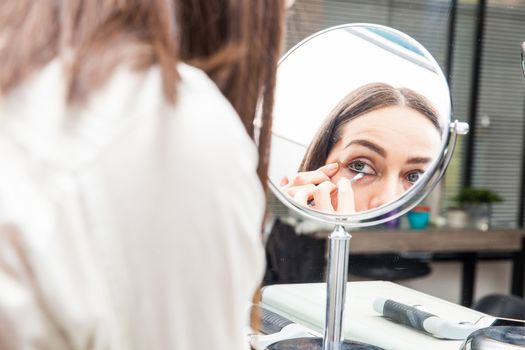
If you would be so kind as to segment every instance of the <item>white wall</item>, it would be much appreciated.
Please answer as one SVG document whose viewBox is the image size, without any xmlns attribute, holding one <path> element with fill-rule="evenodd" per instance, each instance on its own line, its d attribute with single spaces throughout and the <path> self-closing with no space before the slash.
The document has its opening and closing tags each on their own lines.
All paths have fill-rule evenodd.
<svg viewBox="0 0 525 350">
<path fill-rule="evenodd" d="M 459 304 L 461 296 L 461 263 L 457 262 L 437 262 L 432 264 L 432 274 L 426 277 L 412 280 L 403 281 L 399 283 L 407 287 L 441 298 Z M 510 261 L 488 261 L 478 262 L 476 272 L 476 278 L 474 300 L 475 302 L 485 295 L 497 293 L 504 294 L 510 294 L 510 289 L 512 265 Z"/>
</svg>

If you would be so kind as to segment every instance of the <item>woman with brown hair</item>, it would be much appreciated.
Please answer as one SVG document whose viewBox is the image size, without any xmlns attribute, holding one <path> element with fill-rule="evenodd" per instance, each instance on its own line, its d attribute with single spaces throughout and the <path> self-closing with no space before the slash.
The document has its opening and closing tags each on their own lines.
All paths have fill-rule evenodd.
<svg viewBox="0 0 525 350">
<path fill-rule="evenodd" d="M 432 104 L 423 96 L 408 88 L 398 88 L 382 83 L 370 83 L 353 91 L 343 98 L 327 117 L 308 147 L 298 172 L 291 180 L 284 178 L 280 186 L 284 192 L 302 205 L 328 213 L 347 214 L 372 209 L 392 201 L 409 189 L 425 171 L 438 154 L 441 147 L 441 128 L 438 114 Z M 293 228 L 279 221 L 267 241 L 267 283 L 305 282 L 322 280 L 325 241 L 307 235 L 295 235 Z M 303 254 L 311 257 L 316 263 L 306 262 L 300 259 L 295 265 L 290 256 L 290 247 L 302 246 Z M 309 271 L 304 271 L 301 266 L 307 266 Z M 299 278 L 295 279 L 294 272 Z"/>
<path fill-rule="evenodd" d="M 243 331 L 247 321 L 249 303 L 263 270 L 263 253 L 259 238 L 262 223 L 276 64 L 281 44 L 284 6 L 282 0 L 38 0 L 3 0 L 0 4 L 0 196 L 0 349 L 246 349 Z M 253 121 L 260 96 L 264 97 L 258 154 L 254 142 Z"/>
<path fill-rule="evenodd" d="M 341 185 L 345 193 L 352 198 L 351 203 L 346 203 L 348 198 L 338 198 L 345 201 L 344 206 L 349 213 L 371 209 L 392 201 L 410 188 L 437 155 L 441 144 L 441 130 L 437 111 L 424 96 L 408 88 L 396 88 L 384 83 L 370 83 L 351 92 L 333 109 L 317 132 L 309 146 L 301 163 L 298 174 L 290 181 L 285 178 L 282 183 L 284 190 L 305 205 L 310 201 L 315 204 L 308 204 L 316 209 L 330 211 L 340 209 L 334 192 L 341 192 Z M 356 178 L 355 185 L 350 186 L 350 180 L 358 174 L 363 174 Z M 331 192 L 333 204 L 328 199 Z"/>
</svg>

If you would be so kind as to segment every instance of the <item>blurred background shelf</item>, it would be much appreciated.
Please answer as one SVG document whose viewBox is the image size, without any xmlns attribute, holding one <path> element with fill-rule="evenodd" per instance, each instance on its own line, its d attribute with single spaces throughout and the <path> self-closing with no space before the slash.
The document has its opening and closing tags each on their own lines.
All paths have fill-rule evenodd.
<svg viewBox="0 0 525 350">
<path fill-rule="evenodd" d="M 422 256 L 431 261 L 459 261 L 461 265 L 461 304 L 465 306 L 471 306 L 473 302 L 478 260 L 508 260 L 512 262 L 510 294 L 523 298 L 524 294 L 524 283 L 525 247 L 524 243 L 525 229 L 497 229 L 484 231 L 469 229 L 430 229 L 428 230 L 406 230 L 358 231 L 352 232 L 351 255 L 355 257 L 370 255 L 400 253 L 406 256 Z"/>
<path fill-rule="evenodd" d="M 356 231 L 351 233 L 353 237 L 351 250 L 352 254 L 365 253 L 408 252 L 414 251 L 437 252 L 497 252 L 501 251 L 510 252 L 520 251 L 522 246 L 522 240 L 525 234 L 525 230 L 521 229 L 498 229 L 485 231 L 466 229 L 435 229 L 433 230 L 410 230 Z"/>
</svg>

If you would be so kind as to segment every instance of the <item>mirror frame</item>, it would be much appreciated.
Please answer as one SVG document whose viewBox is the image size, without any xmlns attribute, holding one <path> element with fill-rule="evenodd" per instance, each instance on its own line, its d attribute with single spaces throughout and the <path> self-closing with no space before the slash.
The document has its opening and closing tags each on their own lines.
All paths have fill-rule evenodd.
<svg viewBox="0 0 525 350">
<path fill-rule="evenodd" d="M 446 85 L 449 92 L 448 115 L 445 115 L 445 119 L 442 144 L 442 148 L 438 157 L 420 180 L 398 198 L 391 202 L 377 208 L 348 215 L 339 215 L 326 213 L 302 206 L 285 195 L 272 181 L 268 179 L 269 186 L 274 195 L 286 206 L 303 217 L 335 225 L 342 225 L 347 228 L 358 227 L 365 227 L 377 225 L 390 221 L 406 213 L 423 200 L 435 187 L 443 175 L 450 161 L 456 143 L 457 135 L 468 133 L 468 124 L 455 121 L 451 123 L 452 109 L 450 97 L 450 88 L 440 67 L 428 50 L 413 38 L 402 32 L 386 26 L 368 23 L 350 23 L 331 27 L 313 34 L 297 44 L 284 54 L 279 61 L 279 65 L 297 49 L 312 39 L 330 31 L 354 27 L 374 27 L 394 33 L 409 41 L 421 51 L 434 67 L 438 68 L 436 72 Z"/>
</svg>

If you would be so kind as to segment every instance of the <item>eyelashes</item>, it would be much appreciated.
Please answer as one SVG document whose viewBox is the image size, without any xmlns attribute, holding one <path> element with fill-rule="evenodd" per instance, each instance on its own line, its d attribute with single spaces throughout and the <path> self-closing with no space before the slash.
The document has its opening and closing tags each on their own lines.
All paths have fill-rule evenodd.
<svg viewBox="0 0 525 350">
<path fill-rule="evenodd" d="M 357 174 L 361 173 L 370 178 L 370 177 L 379 175 L 378 171 L 375 168 L 371 163 L 371 162 L 365 159 L 359 158 L 348 162 L 345 167 L 350 171 Z M 420 179 L 421 175 L 425 172 L 421 169 L 411 169 L 401 176 L 406 183 L 407 187 L 411 186 Z"/>
<path fill-rule="evenodd" d="M 413 184 L 418 181 L 421 176 L 424 172 L 423 170 L 418 169 L 409 172 L 405 175 L 405 179 L 410 183 Z"/>
<path fill-rule="evenodd" d="M 375 169 L 369 164 L 365 161 L 360 159 L 356 159 L 349 162 L 346 166 L 349 170 L 354 172 L 357 173 L 362 173 L 365 175 L 376 175 L 377 173 Z"/>
</svg>

